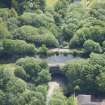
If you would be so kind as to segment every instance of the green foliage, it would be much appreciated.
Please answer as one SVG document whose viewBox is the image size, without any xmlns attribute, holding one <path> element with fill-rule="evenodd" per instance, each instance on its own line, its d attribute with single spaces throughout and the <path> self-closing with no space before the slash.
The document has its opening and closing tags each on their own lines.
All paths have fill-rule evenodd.
<svg viewBox="0 0 105 105">
<path fill-rule="evenodd" d="M 25 76 L 27 81 L 35 83 L 36 85 L 39 84 L 46 83 L 51 79 L 48 69 L 47 64 L 46 64 L 39 60 L 37 60 L 33 58 L 25 57 L 27 58 L 22 58 L 17 61 L 16 64 L 24 68 L 22 69 L 24 70 L 20 70 L 23 71 L 19 73 L 18 71 L 16 72 L 17 76 L 21 77 L 20 76 L 23 78 L 23 76 Z"/>
<path fill-rule="evenodd" d="M 24 81 L 20 79 L 12 78 L 13 79 L 9 81 L 6 86 L 7 86 L 7 89 L 5 89 L 9 92 L 13 92 L 11 93 L 16 94 L 23 93 L 25 90 L 27 85 L 26 84 Z"/>
<path fill-rule="evenodd" d="M 12 79 L 13 75 L 11 71 L 8 71 L 11 69 L 9 68 L 0 67 L 0 89 L 2 90 L 6 90 L 6 85 L 8 82 L 8 81 Z"/>
<path fill-rule="evenodd" d="M 100 0 L 100 3 L 99 1 L 95 1 L 97 2 L 93 4 L 95 5 L 92 5 L 92 6 L 89 12 L 90 12 L 90 16 L 91 15 L 97 19 L 101 20 L 105 20 L 105 2 Z"/>
<path fill-rule="evenodd" d="M 36 34 L 37 36 L 38 32 L 38 29 L 31 26 L 23 26 L 21 27 L 16 29 L 14 33 L 13 32 L 13 36 L 16 40 L 17 39 L 25 40 L 30 42 L 34 42 L 34 38 Z"/>
<path fill-rule="evenodd" d="M 103 41 L 102 45 L 104 52 L 105 50 L 105 41 Z"/>
<path fill-rule="evenodd" d="M 56 26 L 56 23 L 53 15 L 51 14 L 53 13 L 48 12 L 44 13 L 41 11 L 37 11 L 36 13 L 24 12 L 19 18 L 19 19 L 21 23 L 21 25 L 31 25 L 38 28 L 40 27 L 44 27 L 50 31 L 55 35 L 53 36 L 59 37 L 60 32 L 58 31 L 60 30 L 59 27 Z"/>
<path fill-rule="evenodd" d="M 105 54 L 96 54 L 92 53 L 89 59 L 90 60 L 84 60 L 70 63 L 66 64 L 66 65 L 63 70 L 69 81 L 68 87 L 68 91 L 71 92 L 74 90 L 75 86 L 77 86 L 77 84 L 80 88 L 80 90 L 81 92 L 90 93 L 98 94 L 103 93 L 104 89 L 104 84 L 105 86 L 104 82 L 101 81 L 104 81 L 105 65 Z"/>
<path fill-rule="evenodd" d="M 73 93 L 74 91 L 82 93 L 104 95 L 105 91 L 105 54 L 94 54 L 97 53 L 101 53 L 105 52 L 105 2 L 102 0 L 93 0 L 88 10 L 81 5 L 81 3 L 77 3 L 73 0 L 60 0 L 56 1 L 52 0 L 50 4 L 46 3 L 46 0 L 0 0 L 0 60 L 7 57 L 11 58 L 25 56 L 31 56 L 37 53 L 35 46 L 39 48 L 39 53 L 47 55 L 48 48 L 53 48 L 61 46 L 62 47 L 68 47 L 68 42 L 70 48 L 81 48 L 82 51 L 85 51 L 86 55 L 90 54 L 90 58 L 77 61 L 69 62 L 64 66 L 62 70 L 68 81 L 67 88 L 66 88 L 68 93 Z M 43 61 L 33 58 L 27 57 L 25 58 L 21 58 L 13 64 L 8 64 L 0 65 L 0 105 L 46 105 L 46 96 L 48 89 L 47 83 L 51 80 L 51 74 L 49 73 L 49 69 L 47 63 Z M 58 89 L 59 90 L 55 90 L 51 98 L 49 105 L 77 105 L 77 99 L 74 97 L 70 97 L 68 98 L 64 96 L 62 92 Z M 53 8 L 49 7 L 53 4 Z M 10 63 L 14 61 L 9 60 Z"/>
<path fill-rule="evenodd" d="M 36 46 L 40 46 L 40 45 L 44 44 L 48 47 L 57 47 L 59 45 L 58 41 L 53 34 L 44 28 L 35 28 L 31 26 L 23 26 L 17 29 L 16 30 L 13 35 L 14 38 L 17 39 L 25 40 L 32 43 L 35 43 Z"/>
<path fill-rule="evenodd" d="M 70 43 L 70 47 L 76 48 L 83 47 L 83 43 L 87 40 L 90 39 L 100 43 L 105 39 L 105 32 L 103 27 L 95 26 L 94 27 L 92 26 L 88 28 L 88 27 L 81 28 L 81 29 L 77 31 L 73 38 L 71 39 Z"/>
<path fill-rule="evenodd" d="M 85 12 L 81 6 L 82 5 L 71 4 L 67 9 L 67 14 L 65 15 L 63 27 L 64 27 L 63 32 L 65 40 L 70 41 L 70 40 L 79 28 L 80 26 L 81 21 L 84 19 L 85 19 Z"/>
<path fill-rule="evenodd" d="M 21 13 L 25 11 L 31 11 L 35 10 L 40 9 L 44 11 L 45 7 L 45 0 L 32 0 L 34 1 L 25 0 L 21 1 L 17 0 L 12 0 L 12 4 L 15 9 L 16 7 L 16 10 L 20 13 Z"/>
<path fill-rule="evenodd" d="M 57 4 L 56 2 L 55 11 L 57 11 L 60 15 L 61 13 L 62 18 L 65 14 L 66 9 L 69 9 L 67 7 L 70 5 L 72 0 L 58 0 Z"/>
<path fill-rule="evenodd" d="M 77 105 L 77 98 L 74 96 L 72 96 L 68 98 L 67 105 Z"/>
<path fill-rule="evenodd" d="M 7 21 L 8 18 L 13 17 L 17 17 L 17 11 L 16 13 L 15 9 L 11 8 L 13 9 L 5 8 L 0 8 L 0 17 L 5 21 Z"/>
<path fill-rule="evenodd" d="M 4 99 L 5 95 L 3 91 L 1 89 L 0 91 L 0 104 L 3 105 L 4 105 Z"/>
<path fill-rule="evenodd" d="M 104 18 L 105 20 L 104 6 L 105 4 L 102 1 L 98 2 L 97 2 L 93 5 L 92 6 L 88 11 L 87 13 L 86 10 L 83 8 L 79 6 L 81 5 L 74 5 L 74 3 L 68 7 L 67 14 L 65 16 L 65 24 L 63 25 L 64 27 L 64 36 L 68 42 L 70 39 L 70 48 L 78 48 L 83 47 L 84 42 L 89 39 L 92 40 L 93 40 L 100 43 L 100 45 L 103 40 L 104 42 L 105 37 L 104 26 L 105 28 Z"/>
<path fill-rule="evenodd" d="M 24 80 L 28 79 L 27 78 L 27 76 L 25 75 L 27 75 L 24 69 L 24 68 L 19 66 L 19 67 L 16 68 L 14 72 L 15 76 L 16 76 Z"/>
<path fill-rule="evenodd" d="M 56 91 L 55 89 L 55 93 L 54 91 L 53 95 L 50 100 L 49 105 L 67 105 L 67 102 L 66 97 L 61 93 L 63 92 L 57 89 Z"/>
<path fill-rule="evenodd" d="M 98 53 L 102 52 L 102 50 L 100 44 L 91 40 L 86 40 L 84 44 L 83 45 L 86 53 L 89 53 L 94 52 Z"/>
<path fill-rule="evenodd" d="M 36 50 L 34 45 L 26 43 L 27 42 L 20 40 L 16 40 L 6 39 L 2 41 L 3 45 L 3 49 L 2 53 L 4 53 L 8 55 L 13 55 L 11 56 L 16 55 L 32 55 L 36 53 Z"/>
<path fill-rule="evenodd" d="M 21 15 L 19 19 L 20 20 L 22 25 L 31 25 L 36 27 L 40 27 L 43 26 L 47 27 L 49 24 L 54 23 L 54 21 L 53 16 L 45 14 L 41 11 L 38 13 L 32 13 L 28 12 L 30 13 L 27 12 Z"/>
<path fill-rule="evenodd" d="M 5 23 L 1 21 L 3 20 L 0 18 L 0 39 L 9 38 L 11 38 L 10 32 L 9 32 Z"/>
<path fill-rule="evenodd" d="M 15 29 L 17 29 L 20 23 L 16 17 L 12 17 L 8 19 L 7 22 L 8 29 L 10 32 L 14 32 Z"/>
<path fill-rule="evenodd" d="M 19 70 L 19 67 L 15 65 L 16 66 L 10 65 L 3 65 L 5 66 L 0 66 L 0 104 L 3 105 L 19 105 L 19 104 L 24 105 L 28 104 L 31 105 L 45 105 L 46 95 L 47 89 L 46 85 L 38 85 L 37 87 L 33 85 L 31 87 L 27 85 L 29 84 L 21 78 L 20 77 L 16 77 L 14 74 L 15 69 L 17 69 L 18 68 Z"/>
<path fill-rule="evenodd" d="M 30 2 L 31 1 L 25 0 L 27 1 L 24 0 L 25 4 L 25 10 L 27 11 L 31 10 L 35 10 L 39 9 L 43 11 L 45 10 L 45 0 L 34 0 Z"/>
<path fill-rule="evenodd" d="M 42 45 L 39 49 L 39 53 L 42 54 L 47 55 L 48 49 L 48 47 L 47 49 L 45 45 Z"/>
</svg>

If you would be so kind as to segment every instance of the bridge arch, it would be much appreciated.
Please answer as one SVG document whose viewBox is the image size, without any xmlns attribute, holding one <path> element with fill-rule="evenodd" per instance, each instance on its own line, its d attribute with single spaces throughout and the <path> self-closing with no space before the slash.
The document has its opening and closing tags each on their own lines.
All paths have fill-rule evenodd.
<svg viewBox="0 0 105 105">
<path fill-rule="evenodd" d="M 66 87 L 68 81 L 67 78 L 64 73 L 61 69 L 60 65 L 50 65 L 49 68 L 51 74 L 52 80 L 50 81 L 55 81 L 59 83 L 61 88 L 63 88 L 64 92 L 65 91 L 65 87 Z"/>
</svg>

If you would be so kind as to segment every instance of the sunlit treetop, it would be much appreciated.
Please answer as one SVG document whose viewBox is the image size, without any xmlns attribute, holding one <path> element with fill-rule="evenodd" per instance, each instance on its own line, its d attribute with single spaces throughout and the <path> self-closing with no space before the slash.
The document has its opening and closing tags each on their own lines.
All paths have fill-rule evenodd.
<svg viewBox="0 0 105 105">
<path fill-rule="evenodd" d="M 92 7 L 93 5 L 97 3 L 101 3 L 105 2 L 105 0 L 81 0 L 81 2 L 83 6 L 83 7 L 88 9 Z"/>
<path fill-rule="evenodd" d="M 49 7 L 54 7 L 55 5 L 58 1 L 59 0 L 46 0 L 46 6 Z"/>
</svg>

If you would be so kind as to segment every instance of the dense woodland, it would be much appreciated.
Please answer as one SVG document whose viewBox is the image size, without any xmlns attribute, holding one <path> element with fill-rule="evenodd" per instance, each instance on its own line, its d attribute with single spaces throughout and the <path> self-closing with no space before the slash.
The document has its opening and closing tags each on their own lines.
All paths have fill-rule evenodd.
<svg viewBox="0 0 105 105">
<path fill-rule="evenodd" d="M 0 57 L 3 61 L 3 63 L 0 59 L 0 105 L 46 105 L 46 96 L 48 88 L 48 83 L 51 79 L 51 73 L 49 72 L 49 68 L 47 62 L 41 61 L 33 57 L 37 54 L 42 54 L 47 55 L 47 50 L 55 48 L 66 48 L 72 50 L 76 49 L 77 52 L 82 51 L 84 55 L 89 58 L 81 60 L 70 62 L 65 63 L 65 66 L 61 70 L 67 78 L 67 83 L 65 91 L 69 96 L 65 97 L 61 90 L 55 91 L 50 101 L 49 105 L 76 105 L 77 100 L 70 96 L 76 90 L 76 94 L 82 93 L 96 95 L 101 96 L 105 96 L 105 36 L 105 0 L 90 0 L 88 6 L 86 0 L 82 0 L 78 2 L 78 0 L 18 0 L 0 0 Z M 7 59 L 9 59 L 9 64 L 6 63 Z M 10 59 L 15 59 L 14 62 Z"/>
</svg>

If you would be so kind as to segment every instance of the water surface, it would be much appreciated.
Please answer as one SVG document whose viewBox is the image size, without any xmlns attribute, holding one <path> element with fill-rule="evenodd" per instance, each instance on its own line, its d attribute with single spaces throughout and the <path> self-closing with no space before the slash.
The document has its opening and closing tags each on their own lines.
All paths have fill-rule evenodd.
<svg viewBox="0 0 105 105">
<path fill-rule="evenodd" d="M 49 63 L 51 64 L 58 63 L 64 63 L 68 61 L 79 60 L 82 58 L 80 57 L 71 55 L 71 54 L 64 56 L 66 55 L 61 54 L 59 55 L 54 55 L 46 57 L 41 57 L 37 56 L 36 58 L 44 60 Z"/>
</svg>

